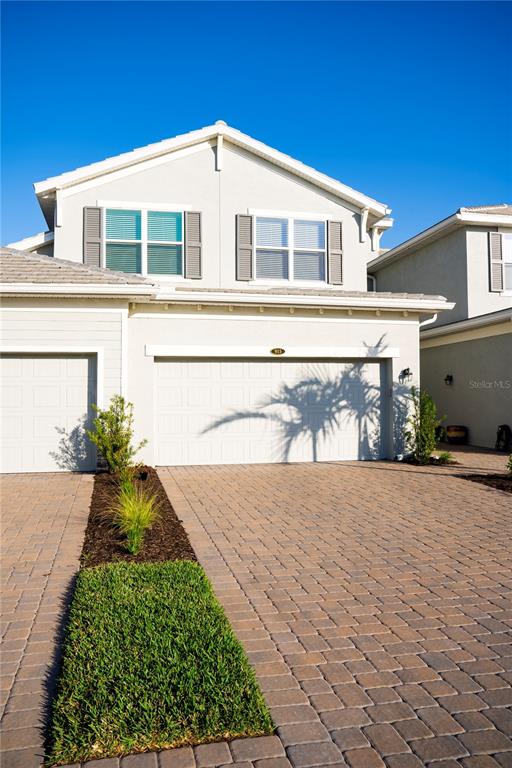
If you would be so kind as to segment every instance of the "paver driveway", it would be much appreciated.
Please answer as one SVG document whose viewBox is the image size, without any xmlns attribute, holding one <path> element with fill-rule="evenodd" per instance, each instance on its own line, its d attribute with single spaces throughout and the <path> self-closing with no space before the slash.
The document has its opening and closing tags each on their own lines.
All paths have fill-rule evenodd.
<svg viewBox="0 0 512 768">
<path fill-rule="evenodd" d="M 254 664 L 278 728 L 278 736 L 87 763 L 88 768 L 187 768 L 229 764 L 231 768 L 284 768 L 317 765 L 405 768 L 433 764 L 438 768 L 512 766 L 511 733 L 510 639 L 511 611 L 506 601 L 510 578 L 510 496 L 451 477 L 453 469 L 428 470 L 380 463 L 161 469 L 161 478 Z M 2 704 L 6 703 L 1 758 L 2 768 L 29 768 L 40 764 L 47 695 L 46 675 L 53 670 L 63 610 L 81 549 L 93 479 L 86 475 L 17 475 L 2 479 L 4 656 Z M 503 457 L 475 453 L 460 458 L 474 468 L 503 467 Z"/>
<path fill-rule="evenodd" d="M 167 468 L 159 474 L 202 562 L 254 664 L 289 760 L 295 766 L 346 765 L 356 768 L 413 768 L 433 764 L 436 768 L 512 766 L 512 690 L 511 529 L 512 507 L 510 495 L 453 477 L 455 469 L 421 468 L 384 463 Z M 472 454 L 468 463 L 491 468 L 498 457 Z M 289 766 L 284 758 L 255 765 Z"/>
</svg>

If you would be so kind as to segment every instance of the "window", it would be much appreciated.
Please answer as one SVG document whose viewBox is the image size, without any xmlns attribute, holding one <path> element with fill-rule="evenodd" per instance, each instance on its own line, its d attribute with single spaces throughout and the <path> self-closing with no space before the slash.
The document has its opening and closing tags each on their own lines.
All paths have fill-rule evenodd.
<svg viewBox="0 0 512 768">
<path fill-rule="evenodd" d="M 256 217 L 255 223 L 256 262 L 255 269 L 256 279 L 300 280 L 305 281 L 325 281 L 326 267 L 326 222 L 302 219 L 263 217 Z"/>
<path fill-rule="evenodd" d="M 183 212 L 176 212 L 145 210 L 105 209 L 105 263 L 107 268 L 124 272 L 157 275 L 181 276 L 183 272 Z"/>
<path fill-rule="evenodd" d="M 503 275 L 503 282 L 504 290 L 508 291 L 512 291 L 512 234 L 502 234 Z"/>
</svg>

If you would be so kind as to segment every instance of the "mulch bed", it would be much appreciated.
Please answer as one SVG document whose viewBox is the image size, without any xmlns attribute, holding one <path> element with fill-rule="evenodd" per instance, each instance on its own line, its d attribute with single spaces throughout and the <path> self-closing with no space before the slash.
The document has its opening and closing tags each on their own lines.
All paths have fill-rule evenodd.
<svg viewBox="0 0 512 768">
<path fill-rule="evenodd" d="M 459 475 L 460 478 L 485 485 L 489 487 L 510 493 L 512 493 L 512 476 L 509 476 L 501 474 L 489 474 L 485 475 L 479 474 L 466 474 L 464 475 Z"/>
<path fill-rule="evenodd" d="M 122 560 L 134 562 L 157 562 L 179 560 L 197 560 L 188 537 L 169 500 L 156 471 L 151 467 L 145 466 L 138 469 L 136 482 L 142 484 L 150 493 L 155 495 L 160 513 L 159 518 L 146 533 L 143 547 L 137 555 L 132 555 L 125 550 L 125 537 L 112 524 L 109 512 L 116 500 L 118 493 L 118 487 L 113 477 L 107 473 L 98 473 L 95 478 L 90 510 L 80 562 L 82 567 L 98 565 Z"/>
</svg>

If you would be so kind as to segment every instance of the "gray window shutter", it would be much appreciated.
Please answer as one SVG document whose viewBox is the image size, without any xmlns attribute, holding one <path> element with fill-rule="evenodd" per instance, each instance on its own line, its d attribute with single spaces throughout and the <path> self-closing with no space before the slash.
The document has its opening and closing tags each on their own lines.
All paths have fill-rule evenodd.
<svg viewBox="0 0 512 768">
<path fill-rule="evenodd" d="M 328 221 L 328 282 L 331 284 L 341 285 L 343 283 L 342 244 L 342 222 L 338 221 Z"/>
<path fill-rule="evenodd" d="M 84 264 L 94 267 L 100 267 L 101 263 L 102 218 L 101 212 L 101 208 L 95 207 L 84 207 L 83 242 L 83 260 Z"/>
<path fill-rule="evenodd" d="M 502 243 L 502 237 L 500 233 L 494 232 L 489 232 L 489 260 L 490 282 L 490 290 L 493 292 L 500 292 L 504 290 L 503 264 Z"/>
<path fill-rule="evenodd" d="M 201 213 L 197 212 L 187 212 L 185 214 L 185 266 L 184 275 L 186 278 L 199 279 L 202 277 L 202 238 Z"/>
<path fill-rule="evenodd" d="M 236 218 L 236 279 L 246 281 L 252 280 L 253 276 L 253 252 L 254 248 L 253 239 L 253 216 L 240 214 Z"/>
</svg>

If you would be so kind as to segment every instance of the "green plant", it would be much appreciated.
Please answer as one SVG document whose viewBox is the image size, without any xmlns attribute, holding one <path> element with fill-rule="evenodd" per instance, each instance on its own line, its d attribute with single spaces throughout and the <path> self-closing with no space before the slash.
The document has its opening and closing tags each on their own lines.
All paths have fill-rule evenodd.
<svg viewBox="0 0 512 768">
<path fill-rule="evenodd" d="M 158 563 L 118 563 L 83 569 L 79 572 L 71 607 L 63 652 L 63 659 L 51 719 L 48 762 L 63 764 L 158 749 L 273 733 L 273 724 L 253 671 L 201 566 L 189 561 Z"/>
<path fill-rule="evenodd" d="M 134 464 L 133 459 L 137 452 L 147 444 L 147 440 L 143 440 L 136 446 L 132 445 L 134 431 L 133 426 L 133 404 L 126 401 L 124 397 L 120 395 L 113 396 L 107 409 L 101 409 L 94 405 L 96 416 L 94 420 L 94 431 L 87 430 L 87 436 L 94 443 L 107 464 L 109 471 L 122 477 L 129 476 L 130 470 Z"/>
<path fill-rule="evenodd" d="M 429 394 L 412 386 L 411 397 L 412 409 L 408 421 L 408 428 L 405 433 L 406 438 L 411 448 L 414 460 L 421 464 L 427 464 L 437 444 L 436 431 L 442 420 L 438 418 L 435 404 Z"/>
<path fill-rule="evenodd" d="M 510 454 L 508 458 L 506 468 L 509 474 L 512 475 L 512 454 Z"/>
<path fill-rule="evenodd" d="M 138 554 L 142 546 L 146 530 L 154 523 L 158 516 L 158 511 L 155 495 L 150 495 L 145 489 L 138 486 L 132 481 L 123 478 L 120 484 L 120 492 L 116 503 L 111 511 L 116 525 L 127 538 L 127 549 L 132 554 Z"/>
<path fill-rule="evenodd" d="M 438 455 L 437 459 L 439 464 L 451 464 L 455 462 L 454 458 L 452 453 L 448 451 L 443 451 Z"/>
</svg>

